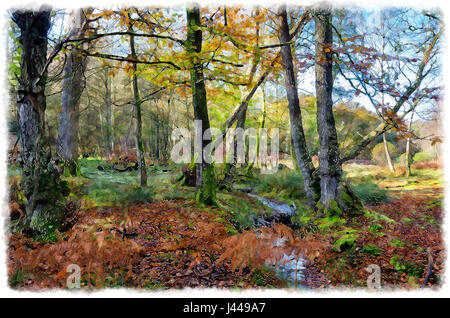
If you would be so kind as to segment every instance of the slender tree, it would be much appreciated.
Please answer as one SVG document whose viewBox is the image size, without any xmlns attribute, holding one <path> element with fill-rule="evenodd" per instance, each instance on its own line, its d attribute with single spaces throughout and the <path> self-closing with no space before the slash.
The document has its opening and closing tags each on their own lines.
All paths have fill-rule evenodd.
<svg viewBox="0 0 450 318">
<path fill-rule="evenodd" d="M 302 117 L 299 100 L 297 87 L 296 74 L 294 67 L 290 42 L 292 38 L 289 32 L 289 27 L 286 9 L 285 5 L 280 7 L 279 13 L 281 20 L 281 25 L 279 31 L 279 41 L 284 44 L 281 49 L 283 68 L 284 68 L 285 86 L 287 95 L 290 119 L 291 133 L 294 150 L 298 165 L 303 175 L 305 191 L 307 196 L 309 206 L 313 207 L 318 198 L 317 191 L 315 189 L 313 173 L 314 173 L 314 167 L 312 161 L 306 142 L 302 121 Z"/>
<path fill-rule="evenodd" d="M 104 95 L 104 101 L 106 112 L 105 135 L 105 141 L 106 143 L 105 148 L 106 156 L 109 160 L 111 158 L 113 151 L 113 144 L 112 121 L 112 110 L 111 87 L 111 79 L 108 73 L 108 68 L 105 68 L 104 81 L 105 94 Z"/>
<path fill-rule="evenodd" d="M 62 94 L 62 109 L 60 114 L 58 135 L 57 142 L 57 152 L 62 159 L 72 175 L 77 175 L 78 147 L 79 115 L 80 100 L 84 86 L 84 74 L 86 67 L 86 57 L 81 54 L 82 48 L 75 45 L 68 55 L 66 61 L 63 71 Z M 91 10 L 84 11 L 83 9 L 73 10 L 70 16 L 71 28 L 69 37 L 78 38 L 83 38 L 88 25 L 86 16 Z"/>
<path fill-rule="evenodd" d="M 395 171 L 391 158 L 389 151 L 388 145 L 386 137 L 386 132 L 384 132 L 383 135 L 383 140 L 384 148 L 386 159 L 388 166 L 389 170 L 392 172 L 394 172 Z"/>
<path fill-rule="evenodd" d="M 133 61 L 132 66 L 133 66 L 132 71 L 133 71 L 132 78 L 133 94 L 134 98 L 133 105 L 134 129 L 134 133 L 136 149 L 138 158 L 138 163 L 140 175 L 140 182 L 141 186 L 147 186 L 147 170 L 146 170 L 144 145 L 142 139 L 142 125 L 141 104 L 142 104 L 139 91 L 137 76 L 137 63 Z M 129 29 L 130 35 L 130 39 L 129 44 L 131 53 L 131 57 L 133 60 L 137 60 L 137 57 L 135 49 L 135 39 L 133 33 L 133 28 L 131 23 Z"/>
<path fill-rule="evenodd" d="M 414 113 L 414 109 L 411 113 L 410 122 L 409 120 L 408 128 L 408 132 L 409 134 L 406 139 L 405 161 L 406 177 L 408 177 L 409 178 L 411 174 L 411 165 L 412 161 L 411 154 L 411 136 L 408 136 L 412 134 L 412 125 Z"/>
</svg>

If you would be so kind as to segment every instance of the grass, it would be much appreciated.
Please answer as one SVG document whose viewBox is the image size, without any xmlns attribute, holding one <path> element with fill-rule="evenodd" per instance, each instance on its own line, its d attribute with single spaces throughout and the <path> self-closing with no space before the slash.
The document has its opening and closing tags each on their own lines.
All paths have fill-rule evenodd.
<svg viewBox="0 0 450 318">
<path fill-rule="evenodd" d="M 256 180 L 255 192 L 261 195 L 271 198 L 275 198 L 290 203 L 293 201 L 300 201 L 305 200 L 306 197 L 303 186 L 303 176 L 294 170 L 286 169 L 287 170 L 282 170 L 274 174 L 259 175 Z"/>
<path fill-rule="evenodd" d="M 14 274 L 9 277 L 8 280 L 9 285 L 13 288 L 17 287 L 21 284 L 26 280 L 31 277 L 28 272 L 21 268 L 18 268 L 14 273 Z"/>
<path fill-rule="evenodd" d="M 364 203 L 369 204 L 378 204 L 384 202 L 388 200 L 387 191 L 381 188 L 376 184 L 367 182 L 363 183 L 355 184 L 350 185 L 352 189 L 355 193 Z"/>
</svg>

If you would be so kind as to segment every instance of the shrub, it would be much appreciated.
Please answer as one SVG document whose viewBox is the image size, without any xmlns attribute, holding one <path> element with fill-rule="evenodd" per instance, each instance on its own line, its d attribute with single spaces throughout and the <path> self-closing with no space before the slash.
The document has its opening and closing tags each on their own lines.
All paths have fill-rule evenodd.
<svg viewBox="0 0 450 318">
<path fill-rule="evenodd" d="M 413 160 L 414 163 L 421 163 L 431 161 L 433 160 L 433 156 L 431 154 L 424 152 L 419 152 L 414 155 Z"/>
<path fill-rule="evenodd" d="M 404 153 L 400 155 L 396 160 L 397 163 L 401 165 L 404 165 L 405 164 L 405 160 L 406 154 Z M 411 161 L 412 163 L 412 160 Z"/>
<path fill-rule="evenodd" d="M 387 191 L 378 187 L 378 185 L 371 183 L 362 183 L 356 184 L 351 186 L 356 195 L 366 204 L 378 204 L 387 200 L 388 198 L 386 193 Z"/>
<path fill-rule="evenodd" d="M 385 151 L 384 147 L 384 143 L 378 143 L 372 150 L 372 160 L 376 162 L 379 165 L 386 165 L 387 163 Z M 398 148 L 393 144 L 389 142 L 387 142 L 388 148 L 389 153 L 392 159 L 396 158 L 400 154 Z"/>
</svg>

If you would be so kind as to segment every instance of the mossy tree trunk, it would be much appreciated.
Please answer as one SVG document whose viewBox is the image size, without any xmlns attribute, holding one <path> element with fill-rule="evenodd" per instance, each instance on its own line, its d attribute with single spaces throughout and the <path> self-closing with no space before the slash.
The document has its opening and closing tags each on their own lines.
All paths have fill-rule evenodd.
<svg viewBox="0 0 450 318">
<path fill-rule="evenodd" d="M 22 149 L 23 163 L 21 184 L 25 196 L 27 200 L 26 207 L 25 225 L 35 233 L 45 233 L 53 231 L 61 226 L 64 221 L 65 198 L 70 191 L 66 183 L 60 179 L 61 167 L 52 157 L 45 131 L 45 111 L 46 107 L 45 88 L 47 76 L 46 66 L 47 60 L 47 36 L 50 25 L 50 10 L 46 9 L 38 12 L 30 11 L 15 11 L 11 16 L 20 29 L 20 36 L 19 40 L 22 51 L 17 100 L 19 116 L 20 136 Z"/>
<path fill-rule="evenodd" d="M 185 47 L 189 56 L 190 78 L 192 93 L 194 113 L 194 119 L 202 124 L 200 131 L 196 132 L 201 138 L 206 130 L 210 128 L 207 105 L 207 99 L 203 69 L 203 65 L 201 60 L 202 42 L 201 20 L 199 6 L 186 7 L 187 21 L 187 38 Z M 203 157 L 203 149 L 210 143 L 202 138 L 201 147 L 194 149 L 194 157 L 202 161 L 196 164 L 196 201 L 209 205 L 217 205 L 216 194 L 217 188 L 214 164 L 206 162 Z"/>
<path fill-rule="evenodd" d="M 80 99 L 83 91 L 83 83 L 84 73 L 86 66 L 86 57 L 81 54 L 83 48 L 79 47 L 74 47 L 68 55 L 63 71 L 62 92 L 62 109 L 60 114 L 57 144 L 57 150 L 58 154 L 62 159 L 71 175 L 78 175 L 79 171 L 77 162 L 79 154 L 78 151 L 79 112 Z M 76 38 L 83 38 L 87 27 L 85 12 L 81 9 L 73 10 L 70 16 L 71 30 L 71 37 Z"/>
<path fill-rule="evenodd" d="M 145 155 L 144 147 L 142 139 L 142 125 L 141 104 L 142 104 L 139 91 L 137 76 L 137 63 L 133 62 L 133 69 L 132 82 L 134 99 L 133 104 L 134 129 L 134 133 L 136 149 L 138 160 L 138 164 L 140 175 L 140 186 L 147 186 L 147 173 L 144 153 Z M 135 44 L 134 35 L 130 35 L 130 40 L 129 44 L 131 53 L 131 57 L 133 60 L 137 60 L 137 57 L 135 49 Z M 133 28 L 131 24 L 128 31 L 133 34 Z"/>
<path fill-rule="evenodd" d="M 319 194 L 313 177 L 314 167 L 312 161 L 306 142 L 303 126 L 297 87 L 296 74 L 294 67 L 290 43 L 291 37 L 289 33 L 289 27 L 287 18 L 286 5 L 280 7 L 279 14 L 281 18 L 281 25 L 279 31 L 279 39 L 281 43 L 288 43 L 281 48 L 282 62 L 284 70 L 285 84 L 288 101 L 289 112 L 290 116 L 290 123 L 293 146 L 298 165 L 303 175 L 305 191 L 307 196 L 309 206 L 314 207 Z"/>
<path fill-rule="evenodd" d="M 332 70 L 333 64 L 332 39 L 332 17 L 330 8 L 321 8 L 314 11 L 315 31 L 315 48 L 316 46 L 315 59 L 316 93 L 317 103 L 317 120 L 319 140 L 319 162 L 320 190 L 320 204 L 318 204 L 319 210 L 323 210 L 327 216 L 345 213 L 351 214 L 357 213 L 362 210 L 362 205 L 359 199 L 355 196 L 347 185 L 342 181 L 342 167 L 340 157 L 339 147 L 333 112 L 332 92 L 333 88 L 333 79 Z"/>
</svg>

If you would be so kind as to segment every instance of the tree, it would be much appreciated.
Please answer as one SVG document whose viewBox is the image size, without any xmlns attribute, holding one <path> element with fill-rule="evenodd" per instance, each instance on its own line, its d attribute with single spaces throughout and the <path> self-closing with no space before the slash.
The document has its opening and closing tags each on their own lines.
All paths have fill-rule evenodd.
<svg viewBox="0 0 450 318">
<path fill-rule="evenodd" d="M 133 61 L 132 66 L 132 82 L 134 99 L 133 104 L 134 129 L 134 133 L 136 149 L 138 158 L 138 163 L 140 175 L 140 182 L 141 186 L 147 186 L 147 173 L 144 154 L 145 154 L 143 141 L 142 140 L 142 128 L 141 101 L 138 84 L 137 75 L 137 63 Z M 130 24 L 129 29 L 130 35 L 130 39 L 129 43 L 131 54 L 131 58 L 136 61 L 137 57 L 135 49 L 135 44 L 132 24 Z"/>
<path fill-rule="evenodd" d="M 429 98 L 438 98 L 439 87 L 435 81 L 429 81 L 430 77 L 440 69 L 439 58 L 439 40 L 444 30 L 438 13 L 423 12 L 419 14 L 413 10 L 398 9 L 390 14 L 395 15 L 395 19 L 382 19 L 382 26 L 389 21 L 393 23 L 380 30 L 371 30 L 369 25 L 361 25 L 362 30 L 354 30 L 355 28 L 344 27 L 340 30 L 334 27 L 339 40 L 340 47 L 335 48 L 337 66 L 339 74 L 352 88 L 351 93 L 357 95 L 362 94 L 367 97 L 381 120 L 380 124 L 359 142 L 350 147 L 341 157 L 342 163 L 355 158 L 365 147 L 379 136 L 392 129 L 401 132 L 407 131 L 407 127 L 403 122 L 404 117 L 411 112 L 413 108 L 414 101 L 425 96 Z M 418 88 L 428 79 L 430 87 L 423 89 Z M 385 95 L 394 104 L 390 107 L 384 100 Z M 351 20 L 345 14 L 341 21 Z M 382 73 L 382 68 L 390 71 Z M 381 12 L 382 16 L 387 13 Z"/>
<path fill-rule="evenodd" d="M 332 91 L 333 93 L 333 78 L 332 71 L 333 63 L 332 42 L 333 44 L 332 17 L 331 10 L 328 8 L 314 10 L 315 34 L 315 67 L 317 110 L 317 123 L 319 139 L 319 156 L 320 194 L 320 200 L 324 207 L 325 211 L 331 211 L 336 208 L 337 202 L 340 208 L 344 206 L 341 198 L 344 192 L 341 180 L 342 178 L 342 170 L 333 110 Z"/>
<path fill-rule="evenodd" d="M 317 197 L 317 187 L 314 183 L 314 167 L 312 161 L 306 142 L 302 121 L 302 116 L 300 107 L 297 87 L 296 74 L 294 67 L 290 42 L 293 38 L 289 33 L 289 27 L 287 17 L 286 6 L 280 6 L 279 14 L 281 19 L 281 25 L 279 31 L 279 40 L 283 45 L 281 49 L 282 61 L 284 70 L 285 86 L 287 95 L 290 118 L 291 136 L 296 159 L 304 178 L 304 184 L 309 206 L 314 208 Z M 305 17 L 304 23 L 310 19 Z"/>
<path fill-rule="evenodd" d="M 104 68 L 104 75 L 103 79 L 105 91 L 104 98 L 104 102 L 106 111 L 105 134 L 105 147 L 106 157 L 110 160 L 112 155 L 114 146 L 113 142 L 112 123 L 112 112 L 111 89 L 111 81 L 108 68 Z"/>
<path fill-rule="evenodd" d="M 45 233 L 50 232 L 61 227 L 64 222 L 66 197 L 70 191 L 66 182 L 60 179 L 61 170 L 59 164 L 52 156 L 46 134 L 45 115 L 46 105 L 45 88 L 47 76 L 47 37 L 50 26 L 50 10 L 46 8 L 40 11 L 15 11 L 12 15 L 12 19 L 20 29 L 20 36 L 19 40 L 22 51 L 20 66 L 20 75 L 18 79 L 17 102 L 19 115 L 20 137 L 21 141 L 23 162 L 21 183 L 24 194 L 27 199 L 26 208 L 25 226 L 30 228 L 35 233 Z"/>
<path fill-rule="evenodd" d="M 194 148 L 194 157 L 198 160 L 196 166 L 196 195 L 197 201 L 210 205 L 216 205 L 216 181 L 214 164 L 206 161 L 203 157 L 203 150 L 208 145 L 208 141 L 204 139 L 205 131 L 209 129 L 210 125 L 207 106 L 207 100 L 203 67 L 200 55 L 202 51 L 202 36 L 200 11 L 198 6 L 186 7 L 187 25 L 187 37 L 185 45 L 189 60 L 190 79 L 194 113 L 194 119 L 202 124 L 195 133 L 197 138 L 201 138 L 201 144 Z"/>
<path fill-rule="evenodd" d="M 384 149 L 385 155 L 389 170 L 392 172 L 396 171 L 395 170 L 394 167 L 392 163 L 391 156 L 388 147 L 388 145 L 386 137 L 386 132 L 385 132 L 381 135 L 383 135 L 383 139 Z"/>
<path fill-rule="evenodd" d="M 82 95 L 84 82 L 83 78 L 86 66 L 86 58 L 82 53 L 82 48 L 75 44 L 68 55 L 63 71 L 63 81 L 62 85 L 63 89 L 61 98 L 62 108 L 60 115 L 57 145 L 57 153 L 62 158 L 70 173 L 73 175 L 78 175 L 78 168 L 77 161 L 79 156 L 78 151 L 79 112 L 81 93 Z M 83 9 L 73 10 L 70 16 L 71 26 L 70 37 L 80 38 L 84 37 L 88 24 L 86 16 L 91 10 L 84 11 Z"/>
</svg>

